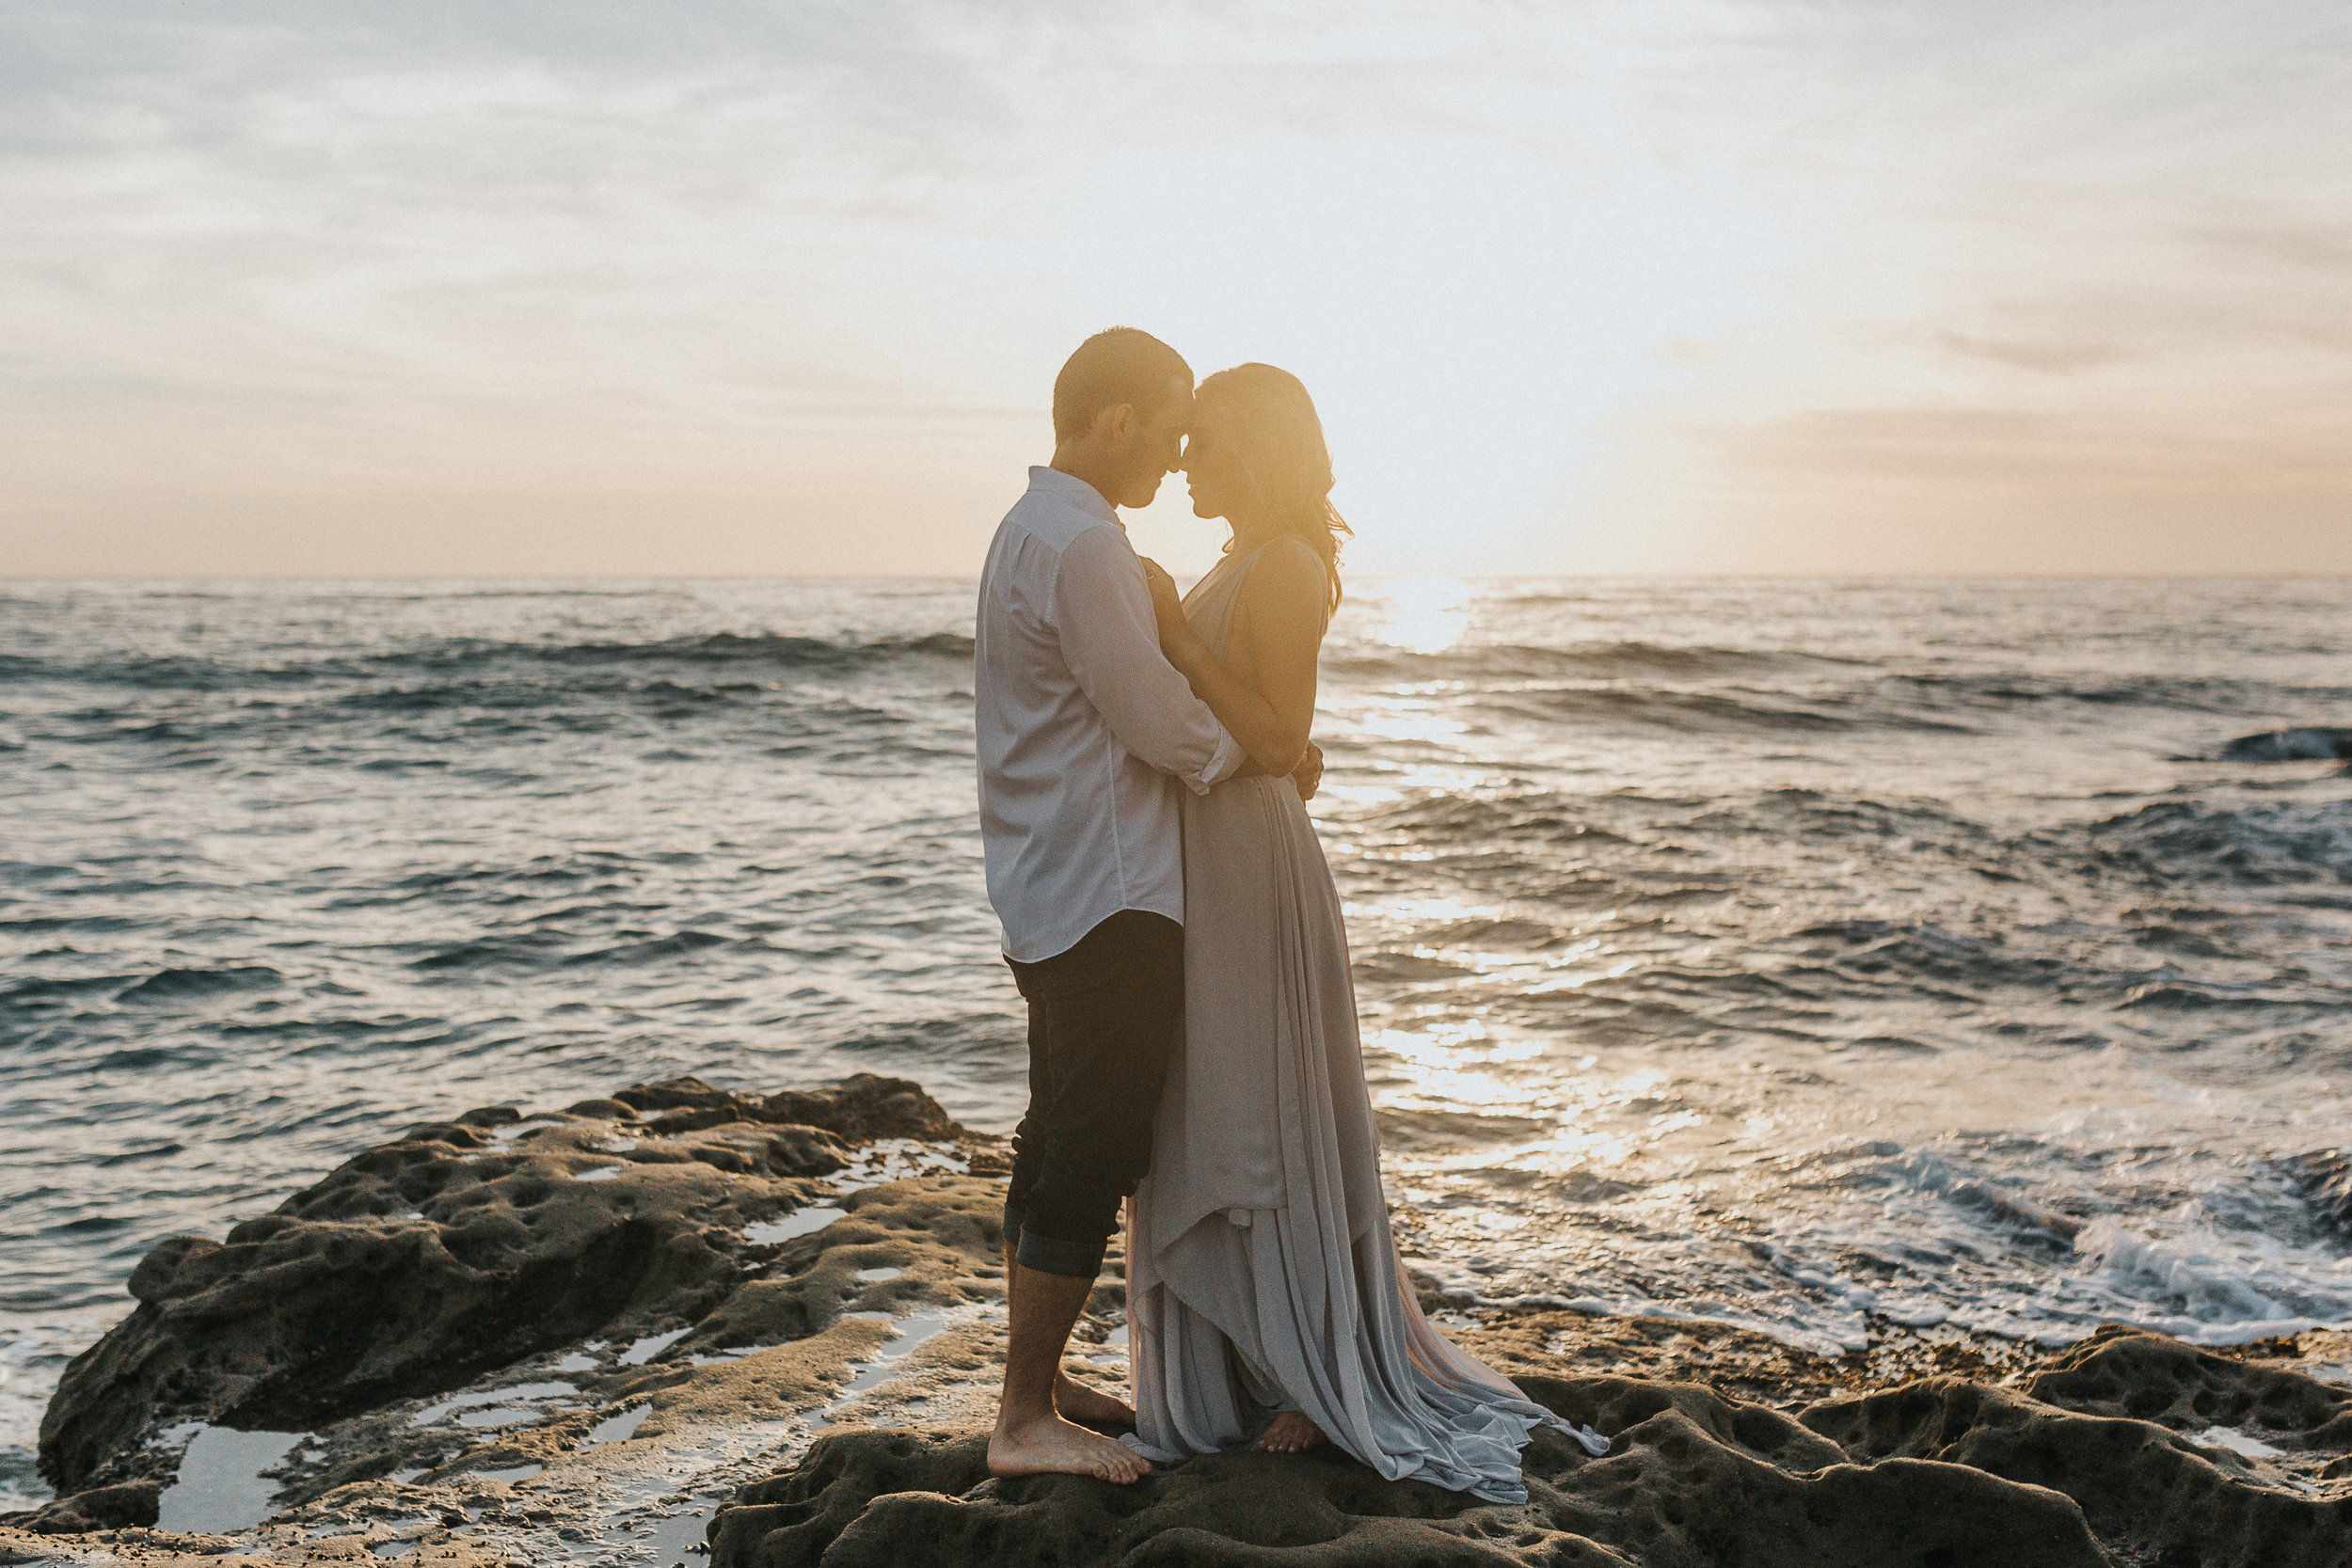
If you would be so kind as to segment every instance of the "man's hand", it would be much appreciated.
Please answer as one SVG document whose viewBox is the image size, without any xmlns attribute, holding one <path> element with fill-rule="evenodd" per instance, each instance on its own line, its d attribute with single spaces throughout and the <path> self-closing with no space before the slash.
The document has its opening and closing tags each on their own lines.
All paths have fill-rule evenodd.
<svg viewBox="0 0 2352 1568">
<path fill-rule="evenodd" d="M 1157 562 L 1148 558 L 1140 558 L 1150 591 L 1162 650 L 1173 656 L 1174 650 L 1196 639 L 1184 613 L 1181 595 L 1173 579 Z"/>
<path fill-rule="evenodd" d="M 1310 741 L 1297 768 L 1294 769 L 1290 777 L 1303 802 L 1311 800 L 1316 795 L 1323 768 L 1323 754 L 1318 747 Z"/>
</svg>

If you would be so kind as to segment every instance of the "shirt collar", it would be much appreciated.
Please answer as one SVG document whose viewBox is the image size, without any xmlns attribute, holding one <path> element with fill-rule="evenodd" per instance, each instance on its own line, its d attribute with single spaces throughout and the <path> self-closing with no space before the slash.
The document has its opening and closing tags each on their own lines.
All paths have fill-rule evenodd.
<svg viewBox="0 0 2352 1568">
<path fill-rule="evenodd" d="M 1032 466 L 1029 469 L 1030 490 L 1051 493 L 1068 499 L 1115 526 L 1124 527 L 1113 506 L 1088 482 L 1046 466 Z"/>
</svg>

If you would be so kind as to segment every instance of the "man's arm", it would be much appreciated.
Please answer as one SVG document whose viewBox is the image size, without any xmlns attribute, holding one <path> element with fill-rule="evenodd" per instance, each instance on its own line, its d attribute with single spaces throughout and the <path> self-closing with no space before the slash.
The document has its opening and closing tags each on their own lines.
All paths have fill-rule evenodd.
<svg viewBox="0 0 2352 1568">
<path fill-rule="evenodd" d="M 1153 768 L 1174 774 L 1199 793 L 1232 775 L 1248 755 L 1161 651 L 1150 594 L 1138 560 L 1117 531 L 1101 527 L 1082 532 L 1061 555 L 1056 589 L 1054 616 L 1065 659 L 1088 697 L 1128 752 Z"/>
<path fill-rule="evenodd" d="M 1241 592 L 1260 684 L 1254 686 L 1234 676 L 1184 620 L 1172 579 L 1155 562 L 1144 562 L 1161 645 L 1191 688 L 1268 774 L 1292 775 L 1305 760 L 1315 703 L 1318 652 L 1327 616 L 1326 594 L 1329 583 L 1323 565 L 1305 546 L 1276 545 L 1261 552 Z"/>
</svg>

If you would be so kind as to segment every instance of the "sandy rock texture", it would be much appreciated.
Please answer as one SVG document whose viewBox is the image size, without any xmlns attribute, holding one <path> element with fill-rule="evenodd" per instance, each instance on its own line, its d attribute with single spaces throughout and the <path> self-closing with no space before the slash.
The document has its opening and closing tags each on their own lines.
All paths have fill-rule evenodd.
<svg viewBox="0 0 2352 1568">
<path fill-rule="evenodd" d="M 394 1402 L 453 1390 L 487 1372 L 597 1334 L 622 1339 L 691 1326 L 725 1307 L 749 1277 L 770 1273 L 782 1246 L 760 1243 L 758 1227 L 824 1198 L 820 1178 L 844 1170 L 856 1148 L 882 1138 L 969 1138 L 914 1083 L 863 1074 L 832 1086 L 758 1097 L 678 1079 L 529 1117 L 503 1105 L 406 1130 L 218 1241 L 190 1235 L 160 1243 L 131 1275 L 134 1313 L 69 1367 L 41 1425 L 40 1469 L 61 1496 L 26 1525 L 68 1532 L 155 1523 L 158 1497 L 181 1460 L 167 1433 L 197 1422 L 294 1433 L 324 1428 Z M 769 1289 L 705 1334 L 702 1342 L 747 1345 L 809 1334 L 841 1310 L 838 1277 L 799 1283 L 787 1312 Z M 416 1458 L 406 1444 L 354 1459 L 361 1472 Z M 938 1282 L 936 1265 L 914 1270 L 901 1295 Z M 914 1259 L 918 1242 L 880 1248 Z"/>
<path fill-rule="evenodd" d="M 1543 1404 L 1613 1439 L 1602 1459 L 1548 1433 L 1526 1450 L 1529 1501 L 1502 1507 L 1411 1481 L 1391 1483 L 1330 1449 L 1297 1457 L 1230 1452 L 1163 1469 L 1130 1490 L 1073 1478 L 991 1479 L 982 1430 L 850 1431 L 821 1437 L 798 1466 L 751 1487 L 712 1522 L 712 1568 L 865 1568 L 911 1561 L 951 1564 L 1445 1565 L 1618 1564 L 1645 1568 L 1959 1568 L 1979 1564 L 2077 1568 L 2344 1568 L 2352 1546 L 2352 1390 L 2322 1383 L 2288 1362 L 2217 1354 L 2154 1334 L 2111 1328 L 2004 1385 L 1945 1374 L 1778 1408 L 1695 1382 L 1563 1372 L 1677 1340 L 1724 1383 L 1759 1390 L 1776 1374 L 1804 1386 L 1840 1380 L 1782 1348 L 1707 1326 L 1533 1312 L 1462 1337 Z"/>
</svg>

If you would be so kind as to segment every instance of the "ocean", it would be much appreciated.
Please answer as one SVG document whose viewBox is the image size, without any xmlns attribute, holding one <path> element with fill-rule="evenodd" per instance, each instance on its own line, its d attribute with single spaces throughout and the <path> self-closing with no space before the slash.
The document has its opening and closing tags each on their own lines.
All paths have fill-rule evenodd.
<svg viewBox="0 0 2352 1568">
<path fill-rule="evenodd" d="M 1409 1260 L 1470 1300 L 1725 1320 L 1833 1354 L 1865 1346 L 1876 1324 L 2062 1344 L 2113 1320 L 2219 1344 L 2352 1320 L 2352 1240 L 2327 1229 L 2281 1161 L 2352 1134 L 2352 778 L 2339 763 L 2223 761 L 2233 736 L 2352 720 L 2352 581 L 1410 580 L 1354 583 L 1327 646 L 1317 734 L 1330 766 L 1314 812 L 1346 906 L 1394 1219 Z M 0 601 L 0 1510 L 46 1496 L 32 1468 L 38 1418 L 63 1363 L 128 1310 L 127 1272 L 163 1236 L 222 1231 L 405 1125 L 487 1102 L 553 1105 L 679 1072 L 764 1089 L 868 1069 L 914 1077 L 972 1125 L 1008 1130 L 1025 1086 L 1022 1017 L 982 889 L 971 761 L 969 582 L 877 581 L 594 584 L 12 584 Z"/>
</svg>

